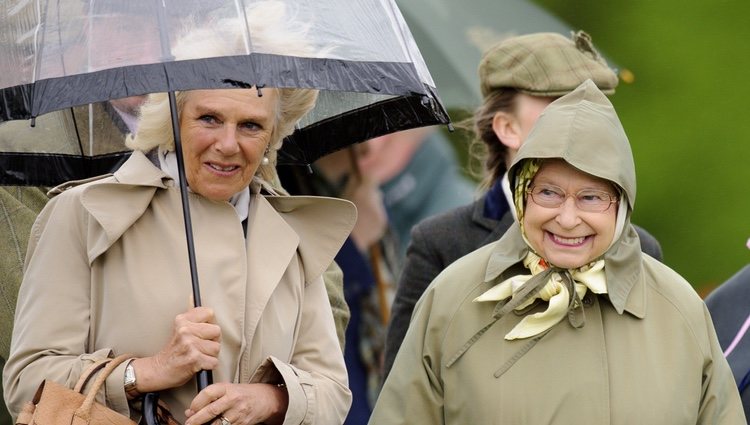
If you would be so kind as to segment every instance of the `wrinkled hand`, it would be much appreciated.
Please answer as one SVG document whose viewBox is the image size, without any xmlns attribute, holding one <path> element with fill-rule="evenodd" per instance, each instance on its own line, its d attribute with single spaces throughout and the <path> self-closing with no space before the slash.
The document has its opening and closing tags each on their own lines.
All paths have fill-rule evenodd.
<svg viewBox="0 0 750 425">
<path fill-rule="evenodd" d="M 175 317 L 173 335 L 165 347 L 154 356 L 136 359 L 133 364 L 138 379 L 137 390 L 142 393 L 178 387 L 186 383 L 200 370 L 213 370 L 218 364 L 218 358 L 220 347 L 221 329 L 215 322 L 215 317 L 212 309 L 205 307 L 195 307 Z"/>
<path fill-rule="evenodd" d="M 282 424 L 288 407 L 288 395 L 285 388 L 281 388 L 270 384 L 240 384 L 218 383 L 209 386 L 196 395 L 189 408 L 185 412 L 187 419 L 184 425 L 198 425 L 207 423 L 222 416 L 233 425 L 265 424 Z M 220 421 L 214 421 L 217 425 Z"/>
<path fill-rule="evenodd" d="M 352 178 L 347 185 L 342 196 L 356 205 L 358 214 L 357 221 L 351 233 L 351 237 L 358 248 L 363 253 L 368 251 L 369 247 L 378 242 L 383 236 L 387 228 L 387 214 L 384 206 L 380 189 L 375 181 L 363 176 L 362 180 Z"/>
</svg>

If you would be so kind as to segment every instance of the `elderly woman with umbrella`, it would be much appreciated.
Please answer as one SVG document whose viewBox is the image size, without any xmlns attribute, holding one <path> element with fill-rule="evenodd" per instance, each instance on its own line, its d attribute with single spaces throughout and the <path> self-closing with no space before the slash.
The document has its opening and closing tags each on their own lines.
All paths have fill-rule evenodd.
<svg viewBox="0 0 750 425">
<path fill-rule="evenodd" d="M 136 150 L 115 174 L 59 187 L 57 196 L 47 204 L 32 229 L 23 284 L 20 291 L 10 355 L 4 371 L 5 398 L 13 415 L 17 415 L 24 401 L 31 400 L 41 380 L 50 379 L 72 387 L 86 366 L 99 359 L 130 353 L 133 358 L 119 366 L 106 380 L 106 405 L 135 419 L 142 394 L 158 392 L 177 419 L 191 425 L 219 419 L 223 425 L 291 423 L 334 424 L 343 422 L 351 400 L 343 359 L 321 275 L 330 263 L 355 222 L 356 212 L 351 204 L 342 200 L 274 196 L 267 181 L 273 178 L 277 151 L 316 101 L 317 91 L 305 88 L 262 88 L 257 84 L 226 80 L 236 89 L 182 90 L 175 95 L 153 94 L 142 108 L 139 129 L 129 145 Z M 294 28 L 283 14 L 253 11 L 245 16 L 258 21 L 218 21 L 208 31 L 193 31 L 174 51 L 177 58 L 202 50 L 207 57 L 233 43 L 221 30 L 238 25 L 253 28 L 252 47 L 283 42 L 290 55 L 305 56 L 305 34 L 273 29 L 274 19 Z M 206 306 L 193 306 L 189 290 L 190 275 L 184 242 L 188 219 L 183 228 L 181 202 L 188 202 L 195 234 L 196 268 L 202 279 L 202 299 Z M 195 391 L 194 373 L 211 370 L 215 382 Z M 180 182 L 186 182 L 190 190 L 177 190 Z M 180 118 L 169 115 L 174 104 Z"/>
</svg>

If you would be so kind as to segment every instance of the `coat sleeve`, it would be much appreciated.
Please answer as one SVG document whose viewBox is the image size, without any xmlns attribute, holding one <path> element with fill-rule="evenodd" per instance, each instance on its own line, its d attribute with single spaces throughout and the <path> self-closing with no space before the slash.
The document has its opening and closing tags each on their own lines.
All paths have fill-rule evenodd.
<svg viewBox="0 0 750 425">
<path fill-rule="evenodd" d="M 345 300 L 343 286 L 343 273 L 340 267 L 334 261 L 323 274 L 323 278 L 328 298 L 332 311 L 337 335 L 342 352 L 343 352 L 345 343 L 345 333 L 351 315 L 350 310 Z"/>
<path fill-rule="evenodd" d="M 703 373 L 702 396 L 699 410 L 698 423 L 706 425 L 713 424 L 747 424 L 743 407 L 733 375 L 720 346 L 707 309 L 704 305 L 704 312 L 706 327 L 706 332 L 710 347 L 710 357 L 705 363 Z"/>
<path fill-rule="evenodd" d="M 370 425 L 437 425 L 444 424 L 443 404 L 443 388 L 441 376 L 441 343 L 445 330 L 445 324 L 439 309 L 433 309 L 434 301 L 434 290 L 428 290 L 420 300 L 416 307 L 415 313 L 393 365 L 392 369 L 380 393 L 369 422 Z"/>
<path fill-rule="evenodd" d="M 417 302 L 431 282 L 445 267 L 431 239 L 432 234 L 418 225 L 413 230 L 411 234 L 411 241 L 407 251 L 405 262 L 398 283 L 391 311 L 391 316 L 387 331 L 386 337 L 383 370 L 383 379 L 387 378 L 393 365 L 395 357 L 401 346 Z"/>
<path fill-rule="evenodd" d="M 48 199 L 43 190 L 37 187 L 4 186 L 0 188 L 0 210 L 2 214 L 0 221 L 0 276 L 0 297 L 3 301 L 0 305 L 0 357 L 8 359 L 14 313 L 19 287 L 23 276 L 23 266 L 30 230 L 36 218 Z"/>
<path fill-rule="evenodd" d="M 15 418 L 25 402 L 31 400 L 40 383 L 45 379 L 53 380 L 70 388 L 74 386 L 83 370 L 97 359 L 113 356 L 112 350 L 106 348 L 87 353 L 91 307 L 90 272 L 86 247 L 88 217 L 75 196 L 64 194 L 52 200 L 43 210 L 32 228 L 26 259 L 26 268 L 18 296 L 10 354 L 3 373 L 4 397 L 11 413 Z M 124 390 L 120 384 L 120 394 L 107 394 L 110 406 L 127 415 L 128 410 Z"/>
<path fill-rule="evenodd" d="M 290 399 L 283 425 L 312 424 L 326 425 L 343 423 L 351 403 L 351 393 L 348 387 L 348 380 L 342 352 L 336 335 L 333 316 L 329 305 L 328 296 L 322 278 L 317 278 L 305 287 L 301 325 L 291 362 L 286 363 L 272 356 L 259 370 L 268 370 L 270 362 L 285 384 Z M 252 381 L 266 381 L 269 379 L 253 377 Z"/>
</svg>

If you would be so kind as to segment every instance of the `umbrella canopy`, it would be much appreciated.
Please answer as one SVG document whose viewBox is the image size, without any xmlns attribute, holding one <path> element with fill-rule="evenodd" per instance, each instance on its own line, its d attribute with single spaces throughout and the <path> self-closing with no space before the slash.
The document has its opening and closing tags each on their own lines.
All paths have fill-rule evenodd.
<svg viewBox="0 0 750 425">
<path fill-rule="evenodd" d="M 529 0 L 465 0 L 460 2 L 453 0 L 396 0 L 432 73 L 445 105 L 449 108 L 473 109 L 480 104 L 481 100 L 477 70 L 482 54 L 487 48 L 507 37 L 537 32 L 557 32 L 567 36 L 570 32 L 570 27 Z"/>
<path fill-rule="evenodd" d="M 18 0 L 0 4 L 0 90 L 0 184 L 50 185 L 98 174 L 129 155 L 117 138 L 123 139 L 127 128 L 119 135 L 102 128 L 98 116 L 110 116 L 113 108 L 97 103 L 122 98 L 129 99 L 149 93 L 196 89 L 248 87 L 309 88 L 321 90 L 318 104 L 286 141 L 278 162 L 308 164 L 321 156 L 348 145 L 397 130 L 449 122 L 424 61 L 398 8 L 392 0 L 261 1 L 243 0 L 142 0 L 118 1 L 62 0 L 52 2 Z M 247 15 L 261 2 L 307 25 L 304 52 L 261 43 L 255 35 L 264 29 Z M 175 46 L 175 40 L 181 39 L 190 27 L 212 28 L 211 23 L 233 21 L 236 26 L 214 25 L 215 31 L 242 37 L 244 45 L 218 56 Z M 27 122 L 13 124 L 9 121 L 33 119 L 34 128 Z"/>
</svg>

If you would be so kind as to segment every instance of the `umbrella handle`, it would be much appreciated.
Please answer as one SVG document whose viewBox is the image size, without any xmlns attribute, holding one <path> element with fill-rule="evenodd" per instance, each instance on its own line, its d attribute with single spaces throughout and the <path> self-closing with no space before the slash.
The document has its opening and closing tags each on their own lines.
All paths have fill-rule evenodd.
<svg viewBox="0 0 750 425">
<path fill-rule="evenodd" d="M 158 417 L 157 409 L 158 407 L 158 400 L 159 398 L 158 393 L 153 392 L 144 394 L 142 404 L 142 417 L 139 425 L 162 425 Z"/>
<path fill-rule="evenodd" d="M 145 394 L 142 403 L 142 416 L 139 425 L 180 425 L 169 410 L 165 403 L 159 401 L 159 394 L 155 392 Z"/>
<path fill-rule="evenodd" d="M 142 403 L 142 417 L 139 425 L 170 425 L 170 421 L 164 422 L 162 421 L 158 411 L 159 405 L 159 392 L 151 392 L 144 395 Z M 212 384 L 212 375 L 210 371 L 202 370 L 196 374 L 199 390 Z"/>
<path fill-rule="evenodd" d="M 211 371 L 201 370 L 196 375 L 198 391 L 200 391 L 213 383 L 212 375 Z"/>
</svg>

